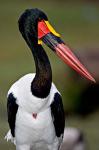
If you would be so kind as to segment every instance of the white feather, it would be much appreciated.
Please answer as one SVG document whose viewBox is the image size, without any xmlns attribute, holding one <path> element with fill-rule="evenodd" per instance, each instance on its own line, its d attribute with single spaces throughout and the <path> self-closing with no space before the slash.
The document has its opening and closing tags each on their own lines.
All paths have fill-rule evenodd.
<svg viewBox="0 0 99 150">
<path fill-rule="evenodd" d="M 8 141 L 6 142 L 10 141 L 16 145 L 15 137 L 14 139 L 11 133 L 11 131 L 10 129 L 4 139 Z"/>
<path fill-rule="evenodd" d="M 23 146 L 26 145 L 32 146 L 33 144 L 33 149 L 35 146 L 35 149 L 32 150 L 35 150 L 38 146 L 39 144 L 42 145 L 46 143 L 48 144 L 47 147 L 50 150 L 54 149 L 57 150 L 57 148 L 59 141 L 57 137 L 56 139 L 55 131 L 53 123 L 51 114 L 50 105 L 54 99 L 54 96 L 57 91 L 58 93 L 58 91 L 53 83 L 52 84 L 51 88 L 50 93 L 47 98 L 42 99 L 32 95 L 31 88 L 31 83 L 33 80 L 35 76 L 35 74 L 28 74 L 24 76 L 23 77 L 13 84 L 8 93 L 8 96 L 10 93 L 14 93 L 13 94 L 16 99 L 16 103 L 18 104 L 18 111 L 16 115 L 15 131 L 15 135 L 16 145 L 19 147 L 23 145 Z M 37 119 L 33 118 L 33 113 L 37 113 Z M 18 148 L 18 150 L 21 150 L 21 148 Z M 24 150 L 29 150 L 27 149 L 29 148 L 25 149 Z M 23 147 L 22 148 L 22 150 L 23 150 Z M 8 137 L 7 139 L 9 139 Z"/>
</svg>

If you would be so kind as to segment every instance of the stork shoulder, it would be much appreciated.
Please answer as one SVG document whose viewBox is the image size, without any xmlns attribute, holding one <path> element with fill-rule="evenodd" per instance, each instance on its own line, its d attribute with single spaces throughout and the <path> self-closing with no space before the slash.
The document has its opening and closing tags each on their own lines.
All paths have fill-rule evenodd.
<svg viewBox="0 0 99 150">
<path fill-rule="evenodd" d="M 55 93 L 59 93 L 60 95 L 60 93 L 56 87 L 54 83 L 52 83 L 52 84 L 49 96 L 48 95 L 49 99 L 49 103 L 51 104 L 54 100 Z"/>
<path fill-rule="evenodd" d="M 29 88 L 27 87 L 30 86 L 31 82 L 34 78 L 35 77 L 35 73 L 30 73 L 25 75 L 19 79 L 13 84 L 9 90 L 7 95 L 9 95 L 9 93 L 13 93 L 14 91 L 14 95 L 15 94 L 21 90 L 25 90 Z"/>
</svg>

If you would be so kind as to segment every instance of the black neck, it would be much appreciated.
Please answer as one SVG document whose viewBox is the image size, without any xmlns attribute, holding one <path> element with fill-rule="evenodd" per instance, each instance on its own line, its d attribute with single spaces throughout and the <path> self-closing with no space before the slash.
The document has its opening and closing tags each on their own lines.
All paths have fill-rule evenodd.
<svg viewBox="0 0 99 150">
<path fill-rule="evenodd" d="M 43 98 L 47 97 L 50 91 L 51 86 L 52 82 L 52 72 L 49 60 L 42 46 L 40 45 L 38 45 L 38 34 L 37 36 L 38 30 L 37 32 L 38 26 L 38 21 L 39 17 L 42 21 L 42 19 L 47 20 L 47 18 L 45 14 L 41 11 L 37 9 L 29 9 L 31 10 L 26 10 L 20 17 L 18 22 L 19 24 L 19 29 L 23 37 L 27 43 L 31 50 L 34 57 L 34 59 L 36 67 L 36 75 L 31 84 L 31 88 L 32 94 L 40 98 Z"/>
<path fill-rule="evenodd" d="M 26 38 L 28 39 L 28 41 L 26 40 L 31 50 L 34 57 L 34 59 L 36 67 L 36 75 L 32 82 L 31 87 L 32 94 L 40 98 L 44 98 L 48 96 L 49 94 L 52 82 L 52 72 L 50 63 L 46 53 L 45 52 L 42 46 L 37 44 L 38 40 L 36 39 L 33 40 L 33 36 L 32 38 L 30 37 Z"/>
</svg>

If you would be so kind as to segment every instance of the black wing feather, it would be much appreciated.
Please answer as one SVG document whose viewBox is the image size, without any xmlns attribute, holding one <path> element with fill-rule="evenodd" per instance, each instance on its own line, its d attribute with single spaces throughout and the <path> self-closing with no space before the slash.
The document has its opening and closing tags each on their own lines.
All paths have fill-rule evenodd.
<svg viewBox="0 0 99 150">
<path fill-rule="evenodd" d="M 8 96 L 8 97 L 7 101 L 8 99 L 7 103 L 7 107 L 8 117 L 8 121 L 11 131 L 12 136 L 15 137 L 15 126 L 16 114 L 18 109 L 18 105 L 16 103 L 16 99 L 11 92 Z"/>
<path fill-rule="evenodd" d="M 65 121 L 65 117 L 64 110 L 63 106 L 62 99 L 59 93 L 55 93 L 54 100 L 51 105 L 51 111 L 53 119 L 54 126 L 55 128 L 56 136 L 59 137 L 64 133 Z"/>
</svg>

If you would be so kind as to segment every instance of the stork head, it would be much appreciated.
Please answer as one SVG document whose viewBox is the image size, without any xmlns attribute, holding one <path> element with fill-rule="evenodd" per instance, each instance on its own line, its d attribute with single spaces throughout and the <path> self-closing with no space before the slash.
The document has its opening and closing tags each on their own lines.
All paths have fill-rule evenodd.
<svg viewBox="0 0 99 150">
<path fill-rule="evenodd" d="M 60 34 L 58 34 L 50 24 L 47 17 L 45 13 L 40 10 L 36 8 L 37 9 L 29 9 L 24 12 L 19 19 L 19 29 L 21 32 L 26 41 L 28 41 L 27 36 L 28 35 L 32 41 L 33 42 L 39 45 L 42 45 L 42 41 L 43 42 L 51 49 L 67 64 L 81 75 L 94 82 L 95 82 L 95 80 L 88 71 L 81 63 L 69 47 L 65 44 L 61 38 Z M 30 43 L 28 42 L 27 42 L 28 44 Z"/>
</svg>

